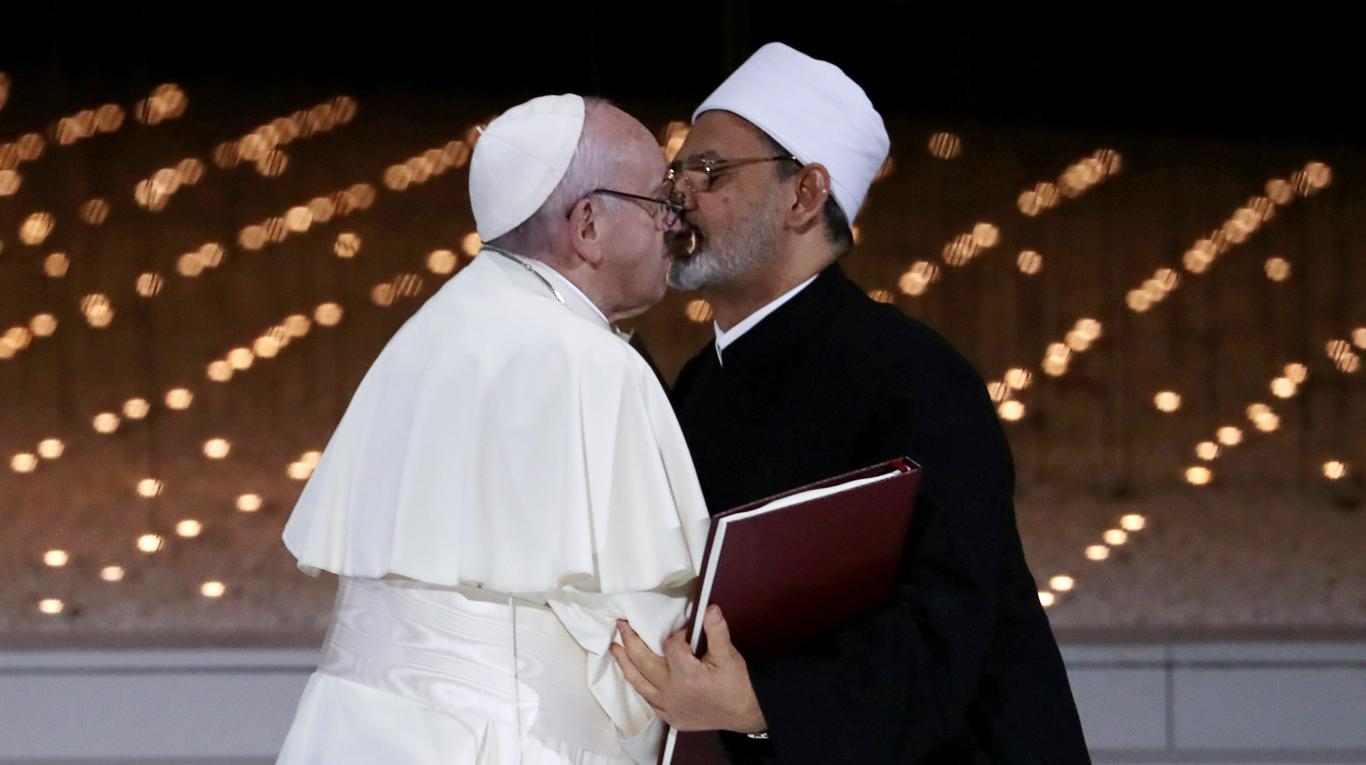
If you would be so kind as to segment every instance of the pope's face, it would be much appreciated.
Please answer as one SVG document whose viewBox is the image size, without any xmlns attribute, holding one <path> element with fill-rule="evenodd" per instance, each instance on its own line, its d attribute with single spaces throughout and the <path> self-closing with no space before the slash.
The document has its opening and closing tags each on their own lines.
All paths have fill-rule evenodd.
<svg viewBox="0 0 1366 765">
<path fill-rule="evenodd" d="M 619 288 L 617 319 L 637 315 L 660 301 L 666 292 L 670 260 L 669 251 L 665 244 L 665 215 L 662 206 L 652 202 L 611 196 L 609 206 L 604 208 L 611 223 L 610 251 L 604 265 L 611 269 L 614 284 Z M 665 198 L 663 181 L 667 166 L 657 143 L 644 127 L 635 122 L 636 128 L 615 148 L 623 155 L 613 190 L 645 197 Z"/>
<path fill-rule="evenodd" d="M 725 162 L 776 156 L 773 144 L 754 125 L 730 112 L 715 110 L 699 114 L 676 158 L 673 168 L 684 168 L 707 158 L 718 166 L 704 189 L 683 179 L 675 186 L 686 206 L 678 231 L 670 234 L 669 245 L 674 258 L 668 279 L 677 289 L 696 290 L 725 286 L 780 255 L 782 239 L 782 197 L 779 191 L 780 180 L 772 162 L 757 162 L 723 170 Z"/>
</svg>

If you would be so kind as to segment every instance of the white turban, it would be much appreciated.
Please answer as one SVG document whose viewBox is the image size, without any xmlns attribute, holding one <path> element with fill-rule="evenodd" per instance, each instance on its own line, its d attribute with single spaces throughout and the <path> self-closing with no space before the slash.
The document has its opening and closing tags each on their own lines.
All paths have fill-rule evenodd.
<svg viewBox="0 0 1366 765">
<path fill-rule="evenodd" d="M 511 231 L 538 211 L 562 179 L 575 153 L 585 122 L 585 103 L 582 97 L 571 94 L 538 97 L 507 110 L 484 128 L 475 146 L 469 169 L 469 191 L 471 207 L 481 241 L 490 241 Z"/>
<path fill-rule="evenodd" d="M 703 111 L 725 110 L 744 118 L 789 150 L 804 164 L 819 163 L 829 171 L 834 198 L 852 224 L 872 182 L 888 155 L 891 144 L 882 119 L 861 87 L 836 66 L 806 55 L 782 43 L 770 43 L 760 48 L 712 93 L 693 114 L 694 121 Z"/>
</svg>

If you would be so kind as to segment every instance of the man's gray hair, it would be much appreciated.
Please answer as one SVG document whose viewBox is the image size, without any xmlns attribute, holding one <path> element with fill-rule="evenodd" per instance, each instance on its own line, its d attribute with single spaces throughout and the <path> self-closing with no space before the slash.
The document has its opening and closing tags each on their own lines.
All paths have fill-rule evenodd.
<svg viewBox="0 0 1366 765">
<path fill-rule="evenodd" d="M 488 243 L 528 257 L 536 257 L 549 251 L 555 246 L 557 228 L 565 225 L 566 216 L 575 204 L 596 189 L 613 186 L 616 181 L 612 147 L 602 133 L 600 113 L 612 105 L 606 99 L 585 96 L 585 122 L 575 152 L 563 177 L 540 208 L 532 216 L 512 230 Z M 602 202 L 610 204 L 616 201 L 603 196 Z"/>
</svg>

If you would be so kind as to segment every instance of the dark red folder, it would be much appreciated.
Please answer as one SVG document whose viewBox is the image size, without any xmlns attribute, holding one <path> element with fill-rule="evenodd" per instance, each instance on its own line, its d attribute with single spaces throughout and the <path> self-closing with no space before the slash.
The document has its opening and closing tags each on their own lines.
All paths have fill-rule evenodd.
<svg viewBox="0 0 1366 765">
<path fill-rule="evenodd" d="M 892 598 L 922 469 L 908 459 L 900 458 L 804 486 L 718 514 L 712 520 L 688 634 L 695 653 L 704 654 L 701 618 L 707 605 L 714 603 L 722 607 L 735 648 L 748 659 L 769 656 L 822 637 L 887 605 Z M 679 733 L 669 730 L 659 765 L 719 765 L 726 762 L 716 732 Z"/>
</svg>

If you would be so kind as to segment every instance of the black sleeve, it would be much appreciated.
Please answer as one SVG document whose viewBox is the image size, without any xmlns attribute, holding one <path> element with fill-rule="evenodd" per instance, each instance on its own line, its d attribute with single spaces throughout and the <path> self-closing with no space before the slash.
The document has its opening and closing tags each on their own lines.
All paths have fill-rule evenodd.
<svg viewBox="0 0 1366 765">
<path fill-rule="evenodd" d="M 647 363 L 661 387 L 665 392 L 669 391 L 669 387 L 660 370 L 655 360 L 641 337 L 639 333 L 632 333 L 628 343 Z"/>
<path fill-rule="evenodd" d="M 885 403 L 872 425 L 870 440 L 879 458 L 907 454 L 925 469 L 894 602 L 879 613 L 801 651 L 770 660 L 751 662 L 748 668 L 780 763 L 879 763 L 916 761 L 943 743 L 959 736 L 989 653 L 1000 594 L 1006 547 L 1015 527 L 1012 503 L 1014 473 L 1007 442 L 982 380 L 967 362 L 945 347 L 916 360 L 915 369 L 890 375 Z"/>
<path fill-rule="evenodd" d="M 709 346 L 685 362 L 671 386 L 666 386 L 666 390 L 676 411 L 682 400 L 687 394 L 698 369 L 702 354 L 708 351 Z"/>
</svg>

